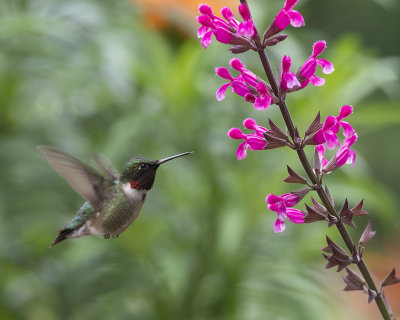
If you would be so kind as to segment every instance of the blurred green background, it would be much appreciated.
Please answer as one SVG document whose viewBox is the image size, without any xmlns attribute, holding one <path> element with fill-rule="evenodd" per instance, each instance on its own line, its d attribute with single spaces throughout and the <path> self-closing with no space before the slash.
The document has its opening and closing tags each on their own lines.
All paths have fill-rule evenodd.
<svg viewBox="0 0 400 320">
<path fill-rule="evenodd" d="M 280 182 L 286 177 L 285 164 L 302 172 L 294 153 L 287 149 L 250 153 L 244 162 L 235 159 L 237 143 L 226 136 L 228 128 L 240 127 L 244 117 L 254 117 L 260 125 L 267 126 L 267 117 L 282 125 L 277 108 L 273 106 L 266 112 L 256 111 L 239 97 L 229 94 L 224 102 L 215 101 L 215 91 L 223 82 L 214 76 L 214 66 L 227 66 L 232 56 L 223 45 L 214 43 L 205 51 L 197 41 L 194 16 L 180 15 L 179 6 L 158 10 L 165 22 L 162 28 L 149 27 L 146 8 L 126 1 L 62 0 L 2 0 L 0 7 L 0 319 L 340 319 L 377 319 L 376 305 L 366 305 L 366 297 L 359 293 L 344 293 L 341 276 L 332 269 L 325 270 L 320 248 L 325 246 L 325 233 L 340 243 L 336 231 L 323 224 L 296 225 L 288 223 L 285 233 L 274 235 L 272 226 L 277 216 L 266 209 L 266 194 L 288 192 L 297 187 Z M 272 63 L 276 66 L 283 54 L 291 54 L 295 70 L 309 56 L 313 42 L 320 39 L 329 41 L 324 57 L 334 63 L 336 71 L 326 77 L 326 85 L 319 88 L 310 87 L 288 97 L 288 105 L 298 128 L 304 131 L 319 109 L 323 117 L 337 113 L 342 104 L 353 104 L 356 112 L 348 119 L 358 132 L 357 163 L 331 174 L 326 180 L 339 208 L 347 196 L 352 206 L 363 198 L 370 217 L 357 220 L 358 229 L 351 232 L 357 240 L 369 218 L 377 235 L 366 250 L 367 261 L 377 278 L 382 278 L 396 265 L 400 273 L 399 201 L 400 177 L 398 166 L 400 127 L 399 61 L 398 23 L 399 1 L 313 1 L 303 1 L 296 7 L 305 17 L 307 27 L 288 31 L 290 38 L 270 51 Z M 169 163 L 159 170 L 156 182 L 137 221 L 117 239 L 106 240 L 90 237 L 66 241 L 49 250 L 48 245 L 55 235 L 73 216 L 83 201 L 40 157 L 34 147 L 40 144 L 51 145 L 66 149 L 88 161 L 93 152 L 105 154 L 119 169 L 130 157 L 143 156 L 155 159 L 186 151 L 195 151 L 193 155 Z M 257 27 L 264 30 L 282 5 L 283 1 L 250 1 Z M 256 54 L 251 52 L 241 58 L 255 73 L 262 74 Z M 396 313 L 400 315 L 399 292 L 388 287 L 387 295 Z"/>
</svg>

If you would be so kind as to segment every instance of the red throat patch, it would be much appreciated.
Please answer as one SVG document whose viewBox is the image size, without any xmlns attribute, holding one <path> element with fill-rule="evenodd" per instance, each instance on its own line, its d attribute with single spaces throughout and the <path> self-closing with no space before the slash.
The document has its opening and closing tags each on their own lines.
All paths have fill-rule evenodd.
<svg viewBox="0 0 400 320">
<path fill-rule="evenodd" d="M 133 189 L 140 189 L 140 185 L 139 181 L 132 181 L 134 180 L 130 181 L 130 187 Z"/>
</svg>

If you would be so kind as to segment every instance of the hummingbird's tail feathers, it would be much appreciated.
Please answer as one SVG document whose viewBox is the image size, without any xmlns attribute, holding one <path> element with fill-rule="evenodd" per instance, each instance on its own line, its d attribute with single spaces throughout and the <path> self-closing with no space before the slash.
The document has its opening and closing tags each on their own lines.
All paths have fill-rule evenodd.
<svg viewBox="0 0 400 320">
<path fill-rule="evenodd" d="M 58 243 L 65 240 L 69 238 L 69 234 L 70 236 L 74 231 L 74 230 L 69 228 L 65 228 L 60 231 L 59 232 L 56 237 L 50 245 L 49 247 L 51 248 L 52 247 Z"/>
</svg>

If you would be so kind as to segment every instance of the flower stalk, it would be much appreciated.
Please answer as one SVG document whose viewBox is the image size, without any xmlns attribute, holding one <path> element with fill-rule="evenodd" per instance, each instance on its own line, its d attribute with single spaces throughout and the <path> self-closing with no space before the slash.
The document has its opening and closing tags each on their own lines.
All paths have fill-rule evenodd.
<svg viewBox="0 0 400 320">
<path fill-rule="evenodd" d="M 266 200 L 269 210 L 277 212 L 278 216 L 274 226 L 274 232 L 279 233 L 285 230 L 285 222 L 286 218 L 295 223 L 307 223 L 328 220 L 328 227 L 335 225 L 348 250 L 349 254 L 327 237 L 328 246 L 322 249 L 332 255 L 323 255 L 328 261 L 327 268 L 338 266 L 338 271 L 346 268 L 348 274 L 344 279 L 346 285 L 345 290 L 361 290 L 368 294 L 368 302 L 375 300 L 383 319 L 388 320 L 392 319 L 390 308 L 381 289 L 385 286 L 400 283 L 400 279 L 396 277 L 394 268 L 378 289 L 363 258 L 363 246 L 374 234 L 369 223 L 357 248 L 344 224 L 354 227 L 353 217 L 367 214 L 362 208 L 363 201 L 353 208 L 349 208 L 347 199 L 340 212 L 335 209 L 332 198 L 327 188 L 322 186 L 322 177 L 346 163 L 355 163 L 355 152 L 349 148 L 355 143 L 358 137 L 351 125 L 341 120 L 353 112 L 353 106 L 343 106 L 338 117 L 329 116 L 324 124 L 320 123 L 320 115 L 317 116 L 307 131 L 303 140 L 294 124 L 285 100 L 286 94 L 303 89 L 309 84 L 320 87 L 326 80 L 315 75 L 316 66 L 321 66 L 323 73 L 328 74 L 334 71 L 333 64 L 327 60 L 317 58 L 326 47 L 326 41 L 318 41 L 314 44 L 311 56 L 306 61 L 296 74 L 290 71 L 291 61 L 289 55 L 282 58 L 282 68 L 275 77 L 265 49 L 270 45 L 275 45 L 286 39 L 287 35 L 277 35 L 290 24 L 295 27 L 305 26 L 304 20 L 300 13 L 292 9 L 299 0 L 286 0 L 285 5 L 262 37 L 255 26 L 246 0 L 240 0 L 239 12 L 244 20 L 241 24 L 230 15 L 223 14 L 227 23 L 210 13 L 209 15 L 217 22 L 216 27 L 210 24 L 210 35 L 213 31 L 217 40 L 223 43 L 234 45 L 231 49 L 232 53 L 237 54 L 250 50 L 256 51 L 264 70 L 268 83 L 245 68 L 239 59 L 231 59 L 231 67 L 242 74 L 233 78 L 225 68 L 217 68 L 217 75 L 230 81 L 217 91 L 217 100 L 223 100 L 227 87 L 232 86 L 232 91 L 245 98 L 245 101 L 253 103 L 257 110 L 266 110 L 270 104 L 278 105 L 291 139 L 270 120 L 270 130 L 257 125 L 253 119 L 246 119 L 244 123 L 245 128 L 255 131 L 251 134 L 245 134 L 235 127 L 227 133 L 233 139 L 244 139 L 237 152 L 238 160 L 246 158 L 246 150 L 265 150 L 287 146 L 295 150 L 302 165 L 311 183 L 288 167 L 289 176 L 284 182 L 305 184 L 309 187 L 278 196 L 269 194 Z M 291 208 L 299 202 L 310 190 L 314 190 L 318 195 L 322 205 L 312 198 L 313 207 L 306 206 L 307 212 Z M 304 150 L 306 145 L 317 145 L 315 149 L 314 166 L 312 166 Z M 218 28 L 218 23 L 230 32 L 229 42 L 218 40 L 221 32 Z M 330 161 L 324 158 L 325 149 L 324 142 L 328 149 L 340 148 Z M 346 267 L 352 263 L 357 265 L 363 279 Z M 342 146 L 336 135 L 341 127 L 346 140 Z M 211 42 L 210 38 L 203 38 L 202 44 Z M 203 6 L 203 13 L 212 11 Z"/>
<path fill-rule="evenodd" d="M 341 221 L 337 212 L 329 200 L 323 188 L 320 180 L 316 177 L 305 152 L 304 151 L 303 147 L 297 145 L 296 151 L 300 161 L 304 169 L 311 181 L 321 201 L 327 209 L 329 213 L 336 217 L 338 220 L 336 226 L 346 246 L 351 253 L 355 247 L 355 245 L 351 238 L 351 237 L 346 228 Z M 278 85 L 277 84 L 266 52 L 264 48 L 257 48 L 257 52 L 259 56 L 265 72 L 275 96 L 279 95 Z M 295 140 L 295 127 L 288 109 L 284 100 L 282 98 L 277 102 L 289 133 L 292 139 Z M 369 288 L 377 292 L 378 292 L 377 288 L 373 280 L 370 272 L 362 257 L 360 257 L 358 262 L 356 262 L 357 266 L 364 278 Z M 378 293 L 375 298 L 375 301 L 384 320 L 390 320 L 391 316 L 381 295 Z M 247 0 L 240 0 L 240 2 L 247 5 Z"/>
</svg>

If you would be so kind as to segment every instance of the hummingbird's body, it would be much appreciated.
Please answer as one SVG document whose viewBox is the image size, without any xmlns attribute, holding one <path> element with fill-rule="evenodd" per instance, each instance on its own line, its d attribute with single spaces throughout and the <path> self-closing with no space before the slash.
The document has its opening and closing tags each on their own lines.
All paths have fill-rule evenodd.
<svg viewBox="0 0 400 320">
<path fill-rule="evenodd" d="M 147 196 L 148 191 L 152 188 L 157 170 L 162 163 L 183 155 L 189 154 L 189 152 L 181 154 L 160 160 L 152 160 L 141 158 L 133 158 L 124 165 L 121 175 L 103 158 L 99 156 L 94 157 L 103 174 L 101 174 L 78 158 L 64 151 L 52 147 L 38 146 L 39 150 L 53 168 L 81 195 L 87 200 L 78 211 L 75 217 L 61 230 L 53 241 L 52 246 L 65 239 L 82 237 L 88 235 L 95 235 L 106 238 L 120 236 L 138 216 Z"/>
</svg>

